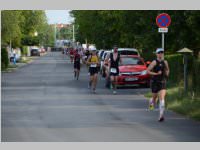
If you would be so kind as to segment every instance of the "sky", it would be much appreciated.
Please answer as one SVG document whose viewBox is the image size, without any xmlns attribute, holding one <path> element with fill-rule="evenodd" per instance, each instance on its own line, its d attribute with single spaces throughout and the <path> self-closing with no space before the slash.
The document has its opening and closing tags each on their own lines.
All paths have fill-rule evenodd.
<svg viewBox="0 0 200 150">
<path fill-rule="evenodd" d="M 71 10 L 45 10 L 46 16 L 47 14 L 48 22 L 49 24 L 53 24 L 57 23 L 62 24 L 60 23 L 64 24 L 68 24 L 72 22 L 74 20 L 72 19 L 74 18 L 70 17 L 69 12 Z"/>
</svg>

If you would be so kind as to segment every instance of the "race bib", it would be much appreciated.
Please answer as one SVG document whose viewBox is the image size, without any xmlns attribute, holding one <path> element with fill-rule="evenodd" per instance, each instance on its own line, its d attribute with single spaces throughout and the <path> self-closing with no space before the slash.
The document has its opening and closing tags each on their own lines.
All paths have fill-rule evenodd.
<svg viewBox="0 0 200 150">
<path fill-rule="evenodd" d="M 97 67 L 97 64 L 91 64 L 90 67 Z"/>
<path fill-rule="evenodd" d="M 111 73 L 117 73 L 117 69 L 115 68 L 111 68 L 110 72 L 111 70 Z"/>
</svg>

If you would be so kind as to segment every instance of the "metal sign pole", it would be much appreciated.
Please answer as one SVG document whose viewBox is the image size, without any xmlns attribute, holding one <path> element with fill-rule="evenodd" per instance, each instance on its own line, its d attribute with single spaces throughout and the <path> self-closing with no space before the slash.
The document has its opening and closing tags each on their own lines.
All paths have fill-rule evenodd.
<svg viewBox="0 0 200 150">
<path fill-rule="evenodd" d="M 162 32 L 162 47 L 164 50 L 164 32 Z"/>
</svg>

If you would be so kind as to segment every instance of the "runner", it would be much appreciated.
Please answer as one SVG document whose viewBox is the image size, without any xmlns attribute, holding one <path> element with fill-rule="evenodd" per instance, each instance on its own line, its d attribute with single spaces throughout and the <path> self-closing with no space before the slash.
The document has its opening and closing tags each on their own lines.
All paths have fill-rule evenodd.
<svg viewBox="0 0 200 150">
<path fill-rule="evenodd" d="M 80 67 L 80 61 L 81 57 L 78 51 L 78 49 L 76 49 L 76 52 L 74 56 L 74 79 L 78 79 L 77 80 L 79 79 Z"/>
<path fill-rule="evenodd" d="M 70 58 L 72 64 L 74 56 L 73 48 L 71 48 L 69 54 L 70 54 Z"/>
<path fill-rule="evenodd" d="M 149 66 L 147 70 L 148 74 L 152 75 L 151 83 L 152 97 L 149 102 L 149 107 L 150 109 L 154 109 L 154 106 L 156 102 L 156 100 L 159 94 L 159 108 L 160 114 L 159 112 L 159 117 L 158 121 L 160 122 L 164 121 L 164 116 L 165 104 L 166 86 L 166 80 L 169 75 L 169 68 L 168 63 L 165 59 L 164 61 L 164 49 L 160 48 L 159 47 L 156 51 L 157 59 L 153 60 L 152 62 Z"/>
<path fill-rule="evenodd" d="M 118 53 L 118 49 L 115 45 L 113 53 L 110 54 L 109 67 L 110 71 L 110 75 L 111 83 L 113 91 L 113 95 L 114 94 L 118 93 L 116 91 L 116 86 L 117 78 L 119 74 L 119 61 L 121 65 L 122 61 L 120 57 L 120 54 Z"/>
<path fill-rule="evenodd" d="M 97 67 L 99 66 L 99 62 L 98 57 L 96 54 L 96 48 L 92 47 L 91 49 L 92 55 L 90 55 L 87 61 L 87 63 L 89 66 L 90 79 L 89 84 L 89 86 L 90 90 L 92 86 L 93 93 L 96 93 L 97 75 L 98 77 L 98 69 Z"/>
</svg>

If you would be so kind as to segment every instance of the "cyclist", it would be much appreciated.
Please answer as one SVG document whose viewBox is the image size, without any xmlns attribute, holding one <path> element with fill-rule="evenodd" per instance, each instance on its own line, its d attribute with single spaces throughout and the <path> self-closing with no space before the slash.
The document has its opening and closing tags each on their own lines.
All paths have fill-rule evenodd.
<svg viewBox="0 0 200 150">
<path fill-rule="evenodd" d="M 165 104 L 166 86 L 166 80 L 169 75 L 169 68 L 168 63 L 165 59 L 164 61 L 164 49 L 160 48 L 157 48 L 156 53 L 157 57 L 155 60 L 154 59 L 150 65 L 149 65 L 147 70 L 148 74 L 152 75 L 151 82 L 152 98 L 150 99 L 149 106 L 150 108 L 154 108 L 155 103 L 158 96 L 159 94 L 159 117 L 158 121 L 160 122 L 164 121 L 164 116 Z"/>
<path fill-rule="evenodd" d="M 96 88 L 98 73 L 98 69 L 99 63 L 98 56 L 96 54 L 96 49 L 97 48 L 93 47 L 90 49 L 92 53 L 88 58 L 87 63 L 89 66 L 90 79 L 89 84 L 89 86 L 90 90 L 92 86 L 93 90 L 92 88 L 94 94 L 95 92 L 96 94 Z"/>
<path fill-rule="evenodd" d="M 113 53 L 110 54 L 109 67 L 110 71 L 110 75 L 111 83 L 113 90 L 113 94 L 114 94 L 118 93 L 116 91 L 116 86 L 117 80 L 119 73 L 119 61 L 121 65 L 122 61 L 120 57 L 120 54 L 118 53 L 118 49 L 115 45 Z"/>
<path fill-rule="evenodd" d="M 81 57 L 78 51 L 78 50 L 77 48 L 74 56 L 74 78 L 78 80 L 79 79 L 80 67 L 80 61 Z"/>
</svg>

